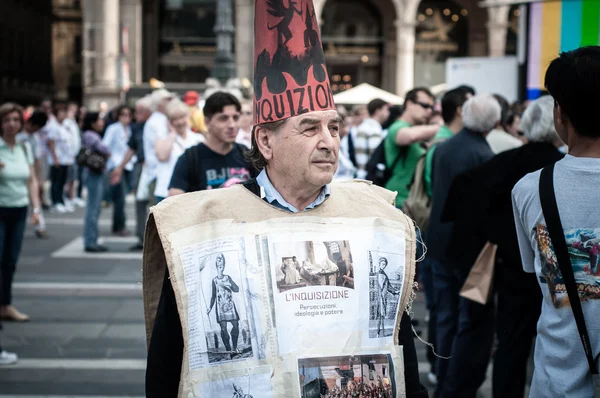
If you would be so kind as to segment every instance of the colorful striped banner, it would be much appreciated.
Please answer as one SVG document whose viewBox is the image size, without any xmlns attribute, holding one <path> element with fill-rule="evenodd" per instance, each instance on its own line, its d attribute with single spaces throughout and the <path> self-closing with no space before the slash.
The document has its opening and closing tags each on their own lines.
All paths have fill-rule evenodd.
<svg viewBox="0 0 600 398">
<path fill-rule="evenodd" d="M 557 0 L 535 3 L 531 3 L 529 15 L 528 66 L 528 99 L 538 98 L 544 88 L 544 76 L 549 63 L 562 52 L 572 50 L 582 46 L 600 44 L 600 0 Z"/>
</svg>

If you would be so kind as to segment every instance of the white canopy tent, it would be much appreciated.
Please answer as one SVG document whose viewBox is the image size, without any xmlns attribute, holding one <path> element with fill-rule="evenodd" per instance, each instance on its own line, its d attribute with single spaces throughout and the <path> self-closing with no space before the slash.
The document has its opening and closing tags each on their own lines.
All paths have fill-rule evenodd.
<svg viewBox="0 0 600 398">
<path fill-rule="evenodd" d="M 378 88 L 366 83 L 364 83 L 355 87 L 337 94 L 334 97 L 335 103 L 341 105 L 363 105 L 368 104 L 371 100 L 379 98 L 393 105 L 402 105 L 405 99 L 401 97 Z"/>
</svg>

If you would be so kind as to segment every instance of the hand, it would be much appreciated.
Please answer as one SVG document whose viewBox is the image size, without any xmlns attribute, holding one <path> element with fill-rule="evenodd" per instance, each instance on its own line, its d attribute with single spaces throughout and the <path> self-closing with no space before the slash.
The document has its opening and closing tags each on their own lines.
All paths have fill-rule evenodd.
<svg viewBox="0 0 600 398">
<path fill-rule="evenodd" d="M 110 174 L 110 184 L 112 185 L 116 185 L 120 183 L 122 175 L 122 170 L 119 168 L 115 168 Z"/>
<path fill-rule="evenodd" d="M 40 221 L 40 215 L 37 213 L 32 213 L 31 218 L 32 225 L 39 225 Z"/>
</svg>

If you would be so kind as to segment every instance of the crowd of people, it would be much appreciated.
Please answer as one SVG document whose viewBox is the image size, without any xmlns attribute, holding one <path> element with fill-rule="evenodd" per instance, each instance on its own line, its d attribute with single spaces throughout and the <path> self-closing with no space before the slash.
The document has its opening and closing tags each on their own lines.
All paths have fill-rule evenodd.
<svg viewBox="0 0 600 398">
<path fill-rule="evenodd" d="M 600 64 L 600 47 L 590 47 L 563 54 L 552 63 L 545 77 L 549 94 L 529 103 L 511 105 L 499 95 L 480 94 L 468 86 L 453 88 L 437 99 L 427 88 L 419 87 L 408 92 L 402 107 L 377 99 L 348 111 L 341 105 L 337 110 L 341 117 L 338 165 L 334 180 L 370 179 L 397 193 L 396 206 L 416 220 L 427 253 L 419 267 L 419 281 L 425 293 L 429 320 L 427 337 L 434 347 L 428 354 L 430 365 L 428 381 L 437 386 L 436 397 L 474 397 L 486 376 L 487 366 L 494 350 L 493 397 L 524 396 L 529 355 L 536 333 L 535 372 L 531 389 L 538 396 L 590 396 L 588 365 L 570 307 L 563 304 L 566 288 L 557 264 L 549 232 L 540 224 L 545 212 L 540 206 L 539 170 L 555 163 L 555 190 L 571 254 L 586 261 L 576 271 L 583 311 L 592 331 L 599 327 L 593 314 L 598 296 L 591 288 L 597 286 L 599 233 L 595 218 L 595 185 L 598 181 L 600 146 L 593 116 L 595 102 L 588 100 L 599 86 L 596 69 Z M 187 192 L 228 187 L 257 176 L 259 163 L 249 160 L 261 136 L 252 134 L 252 105 L 220 91 L 207 98 L 200 116 L 197 109 L 198 94 L 188 93 L 181 102 L 176 95 L 161 88 L 137 101 L 133 110 L 123 104 L 106 112 L 89 111 L 72 104 L 43 102 L 39 108 L 25 110 L 12 102 L 0 106 L 0 248 L 2 279 L 0 318 L 23 322 L 30 318 L 11 304 L 11 288 L 25 228 L 29 206 L 38 238 L 48 238 L 42 210 L 60 215 L 85 206 L 84 250 L 92 254 L 109 250 L 99 243 L 98 220 L 104 201 L 113 204 L 112 233 L 126 236 L 125 195 L 133 193 L 136 204 L 136 235 L 140 241 L 131 250 L 142 250 L 148 206 Z M 497 245 L 494 292 L 484 305 L 461 297 L 459 293 L 482 249 L 489 242 Z M 388 396 L 388 391 L 334 391 L 326 396 Z M 0 350 L 0 364 L 15 362 L 16 355 Z M 592 349 L 598 352 L 600 344 L 597 334 L 592 334 Z"/>
<path fill-rule="evenodd" d="M 344 387 L 335 387 L 324 394 L 320 394 L 320 398 L 394 398 L 392 386 L 384 383 L 379 375 L 377 384 L 374 382 L 368 383 L 359 381 L 357 382 L 351 381 Z"/>
</svg>

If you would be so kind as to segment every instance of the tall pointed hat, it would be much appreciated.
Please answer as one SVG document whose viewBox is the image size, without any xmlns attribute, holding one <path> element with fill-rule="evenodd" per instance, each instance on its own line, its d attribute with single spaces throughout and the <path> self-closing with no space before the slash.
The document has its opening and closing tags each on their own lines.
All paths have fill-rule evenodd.
<svg viewBox="0 0 600 398">
<path fill-rule="evenodd" d="M 254 124 L 273 122 L 314 111 L 334 110 L 335 106 L 329 80 L 317 21 L 312 0 L 256 0 L 255 13 L 255 62 L 254 85 Z"/>
</svg>

